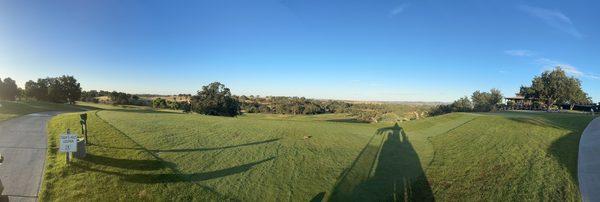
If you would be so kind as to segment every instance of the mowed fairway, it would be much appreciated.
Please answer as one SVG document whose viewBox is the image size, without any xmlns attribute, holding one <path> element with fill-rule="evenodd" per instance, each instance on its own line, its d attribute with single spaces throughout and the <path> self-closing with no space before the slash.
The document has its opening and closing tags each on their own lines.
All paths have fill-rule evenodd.
<svg viewBox="0 0 600 202">
<path fill-rule="evenodd" d="M 88 200 L 192 200 L 307 201 L 313 199 L 348 200 L 389 200 L 420 199 L 451 200 L 517 200 L 536 199 L 559 200 L 578 200 L 576 176 L 576 160 L 579 135 L 591 118 L 583 115 L 534 113 L 502 113 L 480 114 L 456 113 L 398 124 L 376 124 L 354 123 L 341 115 L 299 116 L 244 115 L 236 118 L 218 117 L 155 111 L 111 108 L 106 110 L 89 111 L 89 134 L 92 145 L 88 147 L 88 157 L 65 166 L 64 154 L 57 153 L 57 136 L 68 128 L 79 130 L 78 114 L 65 114 L 54 118 L 50 124 L 50 148 L 41 195 L 41 200 L 74 200 L 84 198 Z"/>
</svg>

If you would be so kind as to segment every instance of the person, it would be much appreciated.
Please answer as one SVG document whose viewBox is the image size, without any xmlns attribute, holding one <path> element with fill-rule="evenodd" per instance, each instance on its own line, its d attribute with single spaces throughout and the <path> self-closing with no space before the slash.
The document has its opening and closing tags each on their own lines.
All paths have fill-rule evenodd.
<svg viewBox="0 0 600 202">
<path fill-rule="evenodd" d="M 591 112 L 592 116 L 595 116 L 594 109 L 595 108 L 591 108 Z"/>
</svg>

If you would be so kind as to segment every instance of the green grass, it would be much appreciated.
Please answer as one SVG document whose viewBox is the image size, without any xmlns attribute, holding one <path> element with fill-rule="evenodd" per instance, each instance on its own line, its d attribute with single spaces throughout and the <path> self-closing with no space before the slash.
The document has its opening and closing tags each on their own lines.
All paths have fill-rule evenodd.
<svg viewBox="0 0 600 202">
<path fill-rule="evenodd" d="M 556 201 L 580 201 L 576 171 L 577 167 L 578 142 L 582 131 L 591 120 L 591 116 L 571 114 L 525 113 L 500 113 L 493 116 L 482 116 L 442 136 L 437 136 L 432 139 L 436 154 L 427 172 L 436 197 L 451 200 L 468 200 L 487 201 L 510 200 Z"/>
<path fill-rule="evenodd" d="M 44 180 L 40 196 L 43 201 L 84 199 L 93 201 L 170 200 L 187 200 L 306 201 L 316 198 L 337 200 L 457 200 L 579 200 L 576 178 L 576 160 L 579 136 L 591 117 L 575 114 L 521 113 L 491 113 L 482 114 L 456 113 L 414 121 L 404 122 L 400 125 L 356 123 L 344 115 L 287 116 L 252 114 L 231 118 L 114 107 L 93 106 L 105 110 L 89 111 L 89 134 L 92 145 L 88 147 L 88 158 L 75 160 L 67 167 L 64 155 L 56 152 L 58 134 L 69 128 L 78 129 L 78 114 L 64 114 L 53 119 L 49 124 L 50 144 Z"/>
<path fill-rule="evenodd" d="M 45 102 L 29 101 L 0 101 L 0 121 L 3 121 L 9 119 L 27 114 L 46 111 L 80 111 L 83 110 L 79 107 L 71 105 L 54 103 Z"/>
</svg>

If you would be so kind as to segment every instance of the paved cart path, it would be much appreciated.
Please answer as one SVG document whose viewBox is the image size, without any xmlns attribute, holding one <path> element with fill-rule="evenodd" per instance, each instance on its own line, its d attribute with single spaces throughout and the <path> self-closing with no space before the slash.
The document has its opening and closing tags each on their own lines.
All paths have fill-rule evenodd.
<svg viewBox="0 0 600 202">
<path fill-rule="evenodd" d="M 41 181 L 44 167 L 47 145 L 46 126 L 51 117 L 59 113 L 57 112 L 44 112 L 31 114 L 0 122 L 0 152 L 4 157 L 4 161 L 0 167 L 0 179 L 4 187 L 2 200 L 17 201 L 37 201 Z"/>
<path fill-rule="evenodd" d="M 578 171 L 579 185 L 583 200 L 584 201 L 600 201 L 600 118 L 596 118 L 587 126 L 583 133 L 579 144 L 578 167 Z"/>
</svg>

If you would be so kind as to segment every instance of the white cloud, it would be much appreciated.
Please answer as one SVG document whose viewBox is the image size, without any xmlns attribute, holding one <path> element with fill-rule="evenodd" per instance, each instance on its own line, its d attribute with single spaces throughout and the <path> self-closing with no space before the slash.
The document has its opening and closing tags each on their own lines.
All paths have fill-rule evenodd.
<svg viewBox="0 0 600 202">
<path fill-rule="evenodd" d="M 542 65 L 543 69 L 546 70 L 551 70 L 556 67 L 560 67 L 568 74 L 575 77 L 579 78 L 600 79 L 600 76 L 595 74 L 580 71 L 575 67 L 569 64 L 550 59 L 546 58 L 540 58 L 535 61 L 535 62 L 541 65 Z"/>
<path fill-rule="evenodd" d="M 578 38 L 584 37 L 574 26 L 570 18 L 561 12 L 557 10 L 553 10 L 542 8 L 529 6 L 525 5 L 518 6 L 518 8 L 523 11 L 534 17 L 541 19 L 544 23 L 556 29 L 560 30 Z"/>
<path fill-rule="evenodd" d="M 533 56 L 535 53 L 533 51 L 527 50 L 507 50 L 503 52 L 505 53 L 512 56 L 525 57 Z"/>
<path fill-rule="evenodd" d="M 404 3 L 402 4 L 398 6 L 397 6 L 391 10 L 389 14 L 390 16 L 394 16 L 399 14 L 403 12 L 404 12 L 404 11 L 409 5 L 408 3 Z"/>
</svg>

